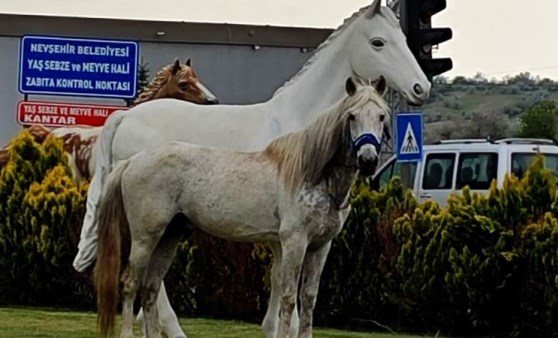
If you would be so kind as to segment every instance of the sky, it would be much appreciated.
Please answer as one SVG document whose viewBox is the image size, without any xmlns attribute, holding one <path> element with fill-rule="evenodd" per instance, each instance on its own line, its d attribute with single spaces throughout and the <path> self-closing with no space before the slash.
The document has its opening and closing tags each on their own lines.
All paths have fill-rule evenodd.
<svg viewBox="0 0 558 338">
<path fill-rule="evenodd" d="M 453 28 L 453 39 L 440 45 L 434 57 L 452 57 L 454 66 L 445 76 L 473 76 L 479 71 L 489 78 L 500 78 L 513 75 L 526 70 L 534 75 L 558 79 L 558 31 L 556 26 L 558 7 L 558 0 L 447 0 L 447 8 L 433 18 L 433 26 Z M 165 20 L 195 22 L 235 23 L 324 28 L 335 28 L 359 8 L 371 4 L 371 0 L 165 0 L 0 0 L 0 13 L 16 13 L 50 15 Z"/>
</svg>

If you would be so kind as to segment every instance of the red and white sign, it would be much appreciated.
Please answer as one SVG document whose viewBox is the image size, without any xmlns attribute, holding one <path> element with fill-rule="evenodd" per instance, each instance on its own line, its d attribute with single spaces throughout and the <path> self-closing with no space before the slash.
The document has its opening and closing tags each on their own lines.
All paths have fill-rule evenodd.
<svg viewBox="0 0 558 338">
<path fill-rule="evenodd" d="M 127 110 L 129 107 L 121 106 L 97 105 L 84 104 L 62 103 L 31 101 L 19 101 L 18 108 L 17 120 L 20 125 L 32 125 L 37 124 L 54 127 L 79 125 L 98 126 L 103 126 L 109 115 L 118 110 Z"/>
</svg>

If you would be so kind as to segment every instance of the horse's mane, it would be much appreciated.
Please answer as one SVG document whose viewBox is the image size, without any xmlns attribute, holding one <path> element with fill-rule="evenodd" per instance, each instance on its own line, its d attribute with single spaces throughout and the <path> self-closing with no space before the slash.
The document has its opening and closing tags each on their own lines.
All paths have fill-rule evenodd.
<svg viewBox="0 0 558 338">
<path fill-rule="evenodd" d="M 144 102 L 152 100 L 160 89 L 165 85 L 168 80 L 174 66 L 174 62 L 161 68 L 155 75 L 152 81 L 146 86 L 133 103 L 133 106 L 137 105 Z M 176 74 L 179 74 L 185 71 L 190 71 L 190 67 L 184 64 L 180 64 L 181 70 Z"/>
<path fill-rule="evenodd" d="M 356 93 L 341 100 L 320 115 L 305 129 L 287 134 L 272 141 L 264 150 L 267 157 L 276 162 L 279 174 L 284 180 L 287 191 L 293 194 L 300 190 L 304 181 L 314 184 L 324 177 L 326 167 L 333 159 L 340 147 L 345 145 L 343 141 L 350 136 L 346 134 L 349 113 L 371 101 L 375 102 L 382 110 L 389 112 L 388 105 L 372 86 L 366 86 L 358 89 Z"/>
<path fill-rule="evenodd" d="M 272 97 L 275 97 L 285 89 L 298 80 L 314 63 L 316 59 L 320 56 L 321 52 L 333 42 L 344 30 L 367 10 L 369 9 L 371 5 L 368 5 L 361 8 L 354 13 L 349 17 L 345 19 L 341 25 L 332 32 L 315 50 L 313 54 L 298 72 L 292 78 L 287 81 L 273 93 Z M 386 11 L 382 8 L 381 15 L 385 16 L 392 25 L 397 25 L 399 24 L 392 19 L 389 15 L 386 15 Z"/>
</svg>

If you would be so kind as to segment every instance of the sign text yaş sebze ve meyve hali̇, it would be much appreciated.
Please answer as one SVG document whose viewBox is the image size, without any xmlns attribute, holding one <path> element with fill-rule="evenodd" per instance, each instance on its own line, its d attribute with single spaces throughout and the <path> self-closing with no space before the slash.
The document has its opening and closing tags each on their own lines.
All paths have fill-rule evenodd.
<svg viewBox="0 0 558 338">
<path fill-rule="evenodd" d="M 39 94 L 85 96 L 120 98 L 132 98 L 136 94 L 138 58 L 138 43 L 129 41 L 67 38 L 36 36 L 25 36 L 21 39 L 20 54 L 20 64 L 19 91 L 24 94 Z"/>
<path fill-rule="evenodd" d="M 68 103 L 41 102 L 37 101 L 20 101 L 18 105 L 18 113 L 17 120 L 20 125 L 28 125 L 39 124 L 54 127 L 80 125 L 97 126 L 103 126 L 107 118 L 113 113 L 118 110 L 125 110 L 129 108 L 121 106 L 95 105 Z"/>
</svg>

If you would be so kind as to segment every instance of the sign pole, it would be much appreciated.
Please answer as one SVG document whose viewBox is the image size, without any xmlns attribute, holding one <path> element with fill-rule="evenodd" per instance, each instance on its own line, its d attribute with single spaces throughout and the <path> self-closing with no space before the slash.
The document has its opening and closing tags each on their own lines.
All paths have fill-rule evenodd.
<svg viewBox="0 0 558 338">
<path fill-rule="evenodd" d="M 411 167 L 410 165 L 402 165 L 401 168 L 401 184 L 405 187 L 412 188 L 414 182 L 412 182 L 412 178 Z M 399 109 L 396 114 L 401 111 L 409 111 L 410 109 L 406 99 L 402 96 L 404 95 L 399 95 Z M 394 138 L 394 142 L 396 142 L 396 138 Z"/>
</svg>

